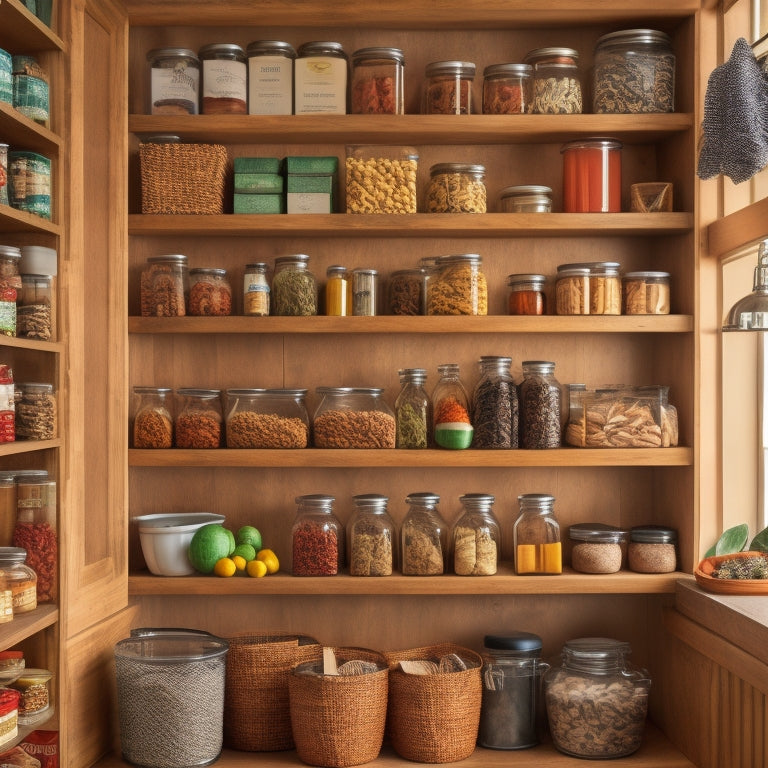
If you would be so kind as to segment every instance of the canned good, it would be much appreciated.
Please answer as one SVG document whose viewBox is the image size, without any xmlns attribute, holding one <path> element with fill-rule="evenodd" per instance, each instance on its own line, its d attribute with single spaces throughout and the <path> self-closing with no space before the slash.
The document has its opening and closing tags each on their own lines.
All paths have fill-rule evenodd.
<svg viewBox="0 0 768 768">
<path fill-rule="evenodd" d="M 159 48 L 148 51 L 147 59 L 150 63 L 150 114 L 161 114 L 172 115 L 183 114 L 199 114 L 199 94 L 200 62 L 194 51 L 183 48 Z"/>
<path fill-rule="evenodd" d="M 49 158 L 34 152 L 20 151 L 9 151 L 8 155 L 9 197 L 11 207 L 37 215 L 45 219 L 51 220 L 51 162 Z"/>
<path fill-rule="evenodd" d="M 454 163 L 440 163 L 430 167 L 430 181 L 427 189 L 425 205 L 427 213 L 485 213 L 487 204 L 485 182 L 485 166 L 476 164 Z"/>
<path fill-rule="evenodd" d="M 484 70 L 483 95 L 483 114 L 523 114 L 530 113 L 532 109 L 532 99 L 533 67 L 529 64 L 505 63 L 488 66 Z"/>
<path fill-rule="evenodd" d="M 563 210 L 568 213 L 603 212 L 621 212 L 621 153 L 622 145 L 619 141 L 612 139 L 595 138 L 573 141 L 563 145 L 561 152 L 563 156 Z"/>
<path fill-rule="evenodd" d="M 540 274 L 512 274 L 507 277 L 508 295 L 508 315 L 546 315 L 546 296 L 544 292 L 545 276 Z"/>
<path fill-rule="evenodd" d="M 351 286 L 353 301 L 353 316 L 375 316 L 378 312 L 378 273 L 376 269 L 358 268 L 351 271 Z"/>
<path fill-rule="evenodd" d="M 571 48 L 557 47 L 545 47 L 530 51 L 524 58 L 524 62 L 533 66 L 534 75 L 532 112 L 539 114 L 580 114 L 583 110 L 583 98 L 581 77 L 578 66 L 579 52 Z"/>
<path fill-rule="evenodd" d="M 141 317 L 177 317 L 186 315 L 186 303 L 189 287 L 189 278 L 186 255 L 168 254 L 147 258 L 146 264 L 141 274 L 140 287 Z"/>
<path fill-rule="evenodd" d="M 416 184 L 418 156 L 414 148 L 403 146 L 348 146 L 346 158 L 346 213 L 391 213 L 404 214 L 417 212 L 417 195 Z"/>
<path fill-rule="evenodd" d="M 488 306 L 487 283 L 482 268 L 482 260 L 479 254 L 461 254 L 438 257 L 436 265 L 438 270 L 436 275 L 430 279 L 428 286 L 428 295 L 427 314 L 432 315 L 486 315 Z"/>
<path fill-rule="evenodd" d="M 274 40 L 259 40 L 248 44 L 246 51 L 248 62 L 248 113 L 263 115 L 289 115 L 293 113 L 293 90 L 295 49 L 288 43 Z"/>
<path fill-rule="evenodd" d="M 305 401 L 307 389 L 227 389 L 226 394 L 226 448 L 305 448 L 309 443 L 309 420 Z"/>
<path fill-rule="evenodd" d="M 221 447 L 223 432 L 223 423 L 220 390 L 210 389 L 181 388 L 176 391 L 176 414 L 174 422 L 174 443 L 177 448 L 200 449 L 212 449 Z"/>
<path fill-rule="evenodd" d="M 247 114 L 248 83 L 247 78 L 248 70 L 245 53 L 239 45 L 227 43 L 214 43 L 203 46 L 198 53 L 202 70 L 202 82 L 201 89 L 203 114 Z"/>
<path fill-rule="evenodd" d="M 474 63 L 462 61 L 439 61 L 428 64 L 425 69 L 425 83 L 422 113 L 427 114 L 474 114 L 474 107 L 473 86 L 476 68 Z"/>
<path fill-rule="evenodd" d="M 533 185 L 506 186 L 500 193 L 500 203 L 502 212 L 517 213 L 539 213 L 552 212 L 552 188 L 545 186 Z"/>
<path fill-rule="evenodd" d="M 0 547 L 0 579 L 4 580 L 11 590 L 14 615 L 32 611 L 37 607 L 37 576 L 34 570 L 26 564 L 27 552 L 21 547 Z"/>
<path fill-rule="evenodd" d="M 624 313 L 630 315 L 653 314 L 670 314 L 670 273 L 659 271 L 639 271 L 625 273 L 622 280 L 623 306 Z"/>
<path fill-rule="evenodd" d="M 273 315 L 280 316 L 310 316 L 317 315 L 318 305 L 318 293 L 316 280 L 313 274 L 308 268 L 309 255 L 304 254 L 276 257 L 271 292 L 271 310 Z"/>
<path fill-rule="evenodd" d="M 231 287 L 226 270 L 214 268 L 196 268 L 189 271 L 188 314 L 192 316 L 229 316 L 232 311 L 232 294 Z"/>
<path fill-rule="evenodd" d="M 329 387 L 317 387 L 316 394 L 321 398 L 314 414 L 312 423 L 313 441 L 315 448 L 396 448 L 396 420 L 392 410 L 383 398 L 383 390 L 379 388 Z"/>
<path fill-rule="evenodd" d="M 347 114 L 347 57 L 340 43 L 328 41 L 311 41 L 301 45 L 298 49 L 294 67 L 294 114 L 324 113 L 329 114 Z"/>
<path fill-rule="evenodd" d="M 249 316 L 268 316 L 270 312 L 270 288 L 267 278 L 267 265 L 263 263 L 246 264 L 244 279 L 243 314 Z"/>
<path fill-rule="evenodd" d="M 401 49 L 387 47 L 370 47 L 357 50 L 352 55 L 352 77 L 350 99 L 350 113 L 355 114 L 404 114 L 404 56 Z"/>
<path fill-rule="evenodd" d="M 418 268 L 397 270 L 390 275 L 388 285 L 388 310 L 390 315 L 405 315 L 409 316 L 426 314 L 426 273 L 424 269 Z"/>
<path fill-rule="evenodd" d="M 172 448 L 173 442 L 172 389 L 163 387 L 136 386 L 132 389 L 134 397 L 132 434 L 134 448 L 148 449 Z"/>
<path fill-rule="evenodd" d="M 16 412 L 15 421 L 17 438 L 33 440 L 48 440 L 57 437 L 57 405 L 53 385 L 48 383 L 16 383 L 15 387 L 16 399 Z"/>
</svg>

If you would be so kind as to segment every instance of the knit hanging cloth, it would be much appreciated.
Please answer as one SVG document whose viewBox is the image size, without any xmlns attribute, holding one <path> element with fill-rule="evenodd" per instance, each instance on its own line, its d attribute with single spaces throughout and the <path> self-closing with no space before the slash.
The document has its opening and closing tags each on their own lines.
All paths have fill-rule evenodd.
<svg viewBox="0 0 768 768">
<path fill-rule="evenodd" d="M 703 135 L 698 161 L 697 174 L 703 180 L 720 174 L 730 177 L 735 184 L 746 181 L 768 164 L 768 80 L 759 65 L 750 46 L 744 38 L 739 38 L 735 44 L 729 60 L 713 70 L 709 78 L 705 98 L 702 127 Z"/>
</svg>

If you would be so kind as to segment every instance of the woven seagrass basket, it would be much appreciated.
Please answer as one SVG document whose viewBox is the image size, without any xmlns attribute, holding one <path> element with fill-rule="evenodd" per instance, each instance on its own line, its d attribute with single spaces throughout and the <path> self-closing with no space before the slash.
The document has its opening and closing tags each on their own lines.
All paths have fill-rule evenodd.
<svg viewBox="0 0 768 768">
<path fill-rule="evenodd" d="M 479 728 L 482 693 L 481 668 L 483 659 L 477 652 L 448 643 L 384 654 L 390 666 L 387 734 L 395 751 L 403 758 L 421 763 L 445 763 L 463 760 L 470 756 L 475 748 Z M 432 660 L 451 654 L 457 655 L 466 665 L 466 670 L 428 674 L 407 674 L 398 667 L 399 661 Z"/>
<path fill-rule="evenodd" d="M 227 149 L 223 145 L 209 144 L 142 142 L 139 146 L 139 152 L 143 214 L 220 214 L 224 212 L 225 187 L 228 165 Z"/>
</svg>

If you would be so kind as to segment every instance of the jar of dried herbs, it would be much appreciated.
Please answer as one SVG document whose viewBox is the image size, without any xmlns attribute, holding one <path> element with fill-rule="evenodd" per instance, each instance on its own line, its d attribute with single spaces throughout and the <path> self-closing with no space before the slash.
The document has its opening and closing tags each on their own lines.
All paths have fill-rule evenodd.
<svg viewBox="0 0 768 768">
<path fill-rule="evenodd" d="M 377 494 L 361 494 L 353 497 L 354 511 L 347 527 L 349 540 L 349 571 L 351 576 L 387 576 L 392 574 L 395 560 L 395 524 L 387 510 L 388 497 Z"/>
<path fill-rule="evenodd" d="M 439 512 L 438 505 L 441 498 L 436 494 L 426 492 L 410 493 L 406 498 L 408 509 L 401 527 L 401 542 L 402 564 L 401 568 L 403 575 L 411 575 L 422 576 L 443 574 L 445 570 L 445 561 L 447 553 L 448 536 L 446 524 Z"/>
<path fill-rule="evenodd" d="M 465 449 L 471 447 L 473 436 L 473 427 L 470 416 L 469 396 L 460 376 L 459 364 L 454 363 L 438 365 L 439 379 L 432 394 L 433 412 L 433 438 L 438 447 L 453 449 Z"/>
<path fill-rule="evenodd" d="M 341 572 L 344 560 L 344 528 L 333 512 L 334 496 L 319 494 L 296 496 L 297 512 L 292 529 L 292 575 L 297 576 L 331 576 Z"/>
<path fill-rule="evenodd" d="M 275 258 L 274 272 L 271 290 L 271 313 L 276 316 L 312 316 L 318 314 L 318 293 L 316 280 L 313 274 L 308 268 L 309 256 L 305 254 L 294 254 Z"/>
<path fill-rule="evenodd" d="M 506 449 L 517 448 L 519 444 L 519 409 L 517 388 L 510 375 L 511 358 L 502 356 L 482 356 L 479 361 L 480 377 L 474 389 L 472 401 L 472 424 L 474 431 L 472 447 L 480 449 Z"/>
<path fill-rule="evenodd" d="M 560 527 L 554 513 L 554 497 L 548 494 L 529 493 L 518 496 L 519 508 L 520 513 L 513 527 L 515 570 L 518 575 L 553 574 L 562 574 L 562 549 Z"/>
<path fill-rule="evenodd" d="M 580 114 L 583 110 L 582 82 L 578 64 L 579 53 L 575 49 L 559 47 L 545 47 L 530 51 L 524 58 L 524 63 L 533 66 L 534 73 L 533 96 L 533 114 Z"/>
<path fill-rule="evenodd" d="M 556 448 L 561 445 L 561 434 L 562 392 L 560 384 L 554 376 L 555 363 L 547 361 L 524 361 L 522 365 L 523 371 L 523 380 L 520 386 L 520 447 L 527 449 L 545 449 Z"/>
<path fill-rule="evenodd" d="M 396 448 L 411 449 L 424 449 L 429 447 L 430 441 L 431 409 L 431 401 L 424 387 L 427 376 L 426 370 L 421 368 L 409 368 L 400 370 L 401 390 L 395 402 L 396 436 Z"/>
<path fill-rule="evenodd" d="M 220 389 L 210 389 L 182 388 L 176 390 L 177 412 L 174 425 L 175 444 L 177 448 L 204 449 L 220 448 L 223 436 L 223 421 Z"/>
<path fill-rule="evenodd" d="M 500 556 L 501 538 L 499 524 L 493 512 L 494 495 L 479 493 L 470 493 L 459 497 L 463 512 L 453 528 L 453 550 L 454 572 L 462 576 L 477 576 L 492 575 L 496 573 Z"/>
</svg>

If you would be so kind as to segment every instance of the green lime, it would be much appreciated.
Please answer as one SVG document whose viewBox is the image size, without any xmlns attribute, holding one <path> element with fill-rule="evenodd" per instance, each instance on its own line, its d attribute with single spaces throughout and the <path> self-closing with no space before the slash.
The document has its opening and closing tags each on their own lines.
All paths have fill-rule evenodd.
<svg viewBox="0 0 768 768">
<path fill-rule="evenodd" d="M 262 536 L 258 529 L 253 526 L 247 525 L 238 529 L 236 536 L 236 540 L 237 544 L 250 544 L 257 553 L 262 547 Z"/>
<path fill-rule="evenodd" d="M 247 563 L 256 558 L 256 549 L 251 544 L 245 543 L 241 543 L 236 546 L 232 556 L 241 556 Z"/>
<path fill-rule="evenodd" d="M 189 546 L 188 557 L 193 567 L 198 571 L 205 574 L 212 573 L 216 563 L 220 558 L 229 556 L 234 548 L 234 538 L 232 532 L 224 528 L 220 523 L 211 523 L 203 526 L 195 532 Z"/>
</svg>

